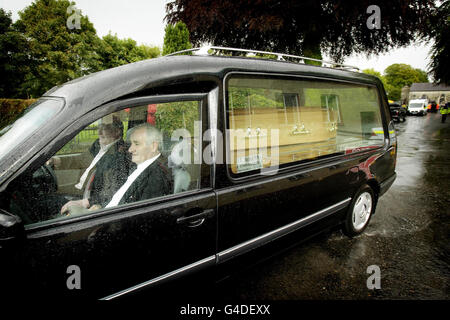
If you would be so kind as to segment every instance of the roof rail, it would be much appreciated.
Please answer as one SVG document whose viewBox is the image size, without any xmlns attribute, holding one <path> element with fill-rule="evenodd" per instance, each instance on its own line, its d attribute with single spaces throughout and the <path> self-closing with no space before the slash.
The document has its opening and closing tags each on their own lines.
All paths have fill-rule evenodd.
<svg viewBox="0 0 450 320">
<path fill-rule="evenodd" d="M 215 55 L 221 51 L 230 51 L 246 53 L 243 55 L 246 56 L 250 53 L 253 54 L 263 54 L 276 56 L 278 61 L 286 61 L 285 57 L 286 58 L 291 58 L 298 59 L 300 64 L 301 63 L 305 64 L 306 60 L 310 61 L 321 62 L 323 66 L 333 68 L 347 70 L 351 71 L 352 70 L 361 71 L 358 67 L 334 62 L 317 59 L 301 56 L 279 53 L 264 51 L 245 49 L 224 47 L 216 46 L 203 46 L 203 47 L 188 49 L 176 52 L 166 55 L 167 56 L 172 56 L 184 53 L 193 52 L 194 55 Z"/>
</svg>

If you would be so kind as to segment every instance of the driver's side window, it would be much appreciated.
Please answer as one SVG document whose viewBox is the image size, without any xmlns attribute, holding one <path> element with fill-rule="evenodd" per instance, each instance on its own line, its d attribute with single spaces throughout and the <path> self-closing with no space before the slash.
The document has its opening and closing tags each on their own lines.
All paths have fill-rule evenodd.
<svg viewBox="0 0 450 320">
<path fill-rule="evenodd" d="M 32 172 L 26 172 L 10 184 L 8 188 L 9 199 L 2 204 L 3 208 L 22 217 L 27 224 L 88 214 L 103 208 L 108 208 L 199 188 L 200 184 L 200 164 L 196 165 L 193 161 L 194 142 L 198 137 L 194 128 L 199 125 L 200 113 L 200 102 L 196 101 L 181 102 L 144 105 L 121 110 L 98 119 L 82 129 L 78 134 L 47 160 L 45 164 Z"/>
</svg>

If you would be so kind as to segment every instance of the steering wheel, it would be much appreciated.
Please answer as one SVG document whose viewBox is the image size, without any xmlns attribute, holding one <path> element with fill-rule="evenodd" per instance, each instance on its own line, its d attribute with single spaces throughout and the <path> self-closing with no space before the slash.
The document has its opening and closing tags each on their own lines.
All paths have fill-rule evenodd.
<svg viewBox="0 0 450 320">
<path fill-rule="evenodd" d="M 47 194 L 55 193 L 58 189 L 57 177 L 53 169 L 50 165 L 43 165 L 33 172 L 32 177 L 32 188 L 35 190 L 36 194 L 42 195 Z"/>
<path fill-rule="evenodd" d="M 14 180 L 8 187 L 10 207 L 11 212 L 18 214 L 27 223 L 29 223 L 48 220 L 58 213 L 61 206 L 62 199 L 56 192 L 58 188 L 56 175 L 51 167 L 47 165 L 42 165 L 31 173 L 26 171 Z"/>
</svg>

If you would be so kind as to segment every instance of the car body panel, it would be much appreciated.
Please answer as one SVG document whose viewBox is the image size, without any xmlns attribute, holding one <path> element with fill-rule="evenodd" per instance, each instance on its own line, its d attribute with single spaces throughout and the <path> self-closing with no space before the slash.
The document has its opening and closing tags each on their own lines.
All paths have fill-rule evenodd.
<svg viewBox="0 0 450 320">
<path fill-rule="evenodd" d="M 211 191 L 172 200 L 132 206 L 134 208 L 122 208 L 106 215 L 99 214 L 95 217 L 79 221 L 70 221 L 58 227 L 50 226 L 26 231 L 26 240 L 18 255 L 14 257 L 14 261 L 10 261 L 11 265 L 21 265 L 25 272 L 19 280 L 35 284 L 30 290 L 36 289 L 48 292 L 59 292 L 71 297 L 84 296 L 89 294 L 91 298 L 100 298 L 114 293 L 211 256 L 215 257 L 215 238 L 216 220 L 214 211 L 199 228 L 189 228 L 186 224 L 177 224 L 177 219 L 190 210 L 198 209 L 215 211 L 215 194 Z M 62 280 L 67 272 L 68 267 L 74 265 L 79 267 L 82 275 L 81 290 L 67 290 L 66 283 Z M 177 254 L 166 254 L 170 252 Z"/>
</svg>

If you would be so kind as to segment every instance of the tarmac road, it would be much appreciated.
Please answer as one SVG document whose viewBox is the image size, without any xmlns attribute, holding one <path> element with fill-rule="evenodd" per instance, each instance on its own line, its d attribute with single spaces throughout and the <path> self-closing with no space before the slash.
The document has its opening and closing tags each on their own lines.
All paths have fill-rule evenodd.
<svg viewBox="0 0 450 320">
<path fill-rule="evenodd" d="M 396 123 L 396 128 L 399 146 L 397 164 L 397 179 L 388 192 L 379 200 L 376 213 L 364 233 L 352 239 L 345 236 L 339 231 L 322 235 L 297 246 L 270 260 L 235 277 L 220 288 L 220 295 L 222 299 L 269 300 L 290 300 L 367 299 L 450 299 L 450 121 L 442 125 L 440 114 L 429 114 L 422 117 L 409 115 L 405 123 Z M 378 266 L 380 273 L 379 284 L 375 278 L 373 271 L 367 272 L 368 266 Z M 368 282 L 372 285 L 372 289 L 368 289 Z"/>
</svg>

